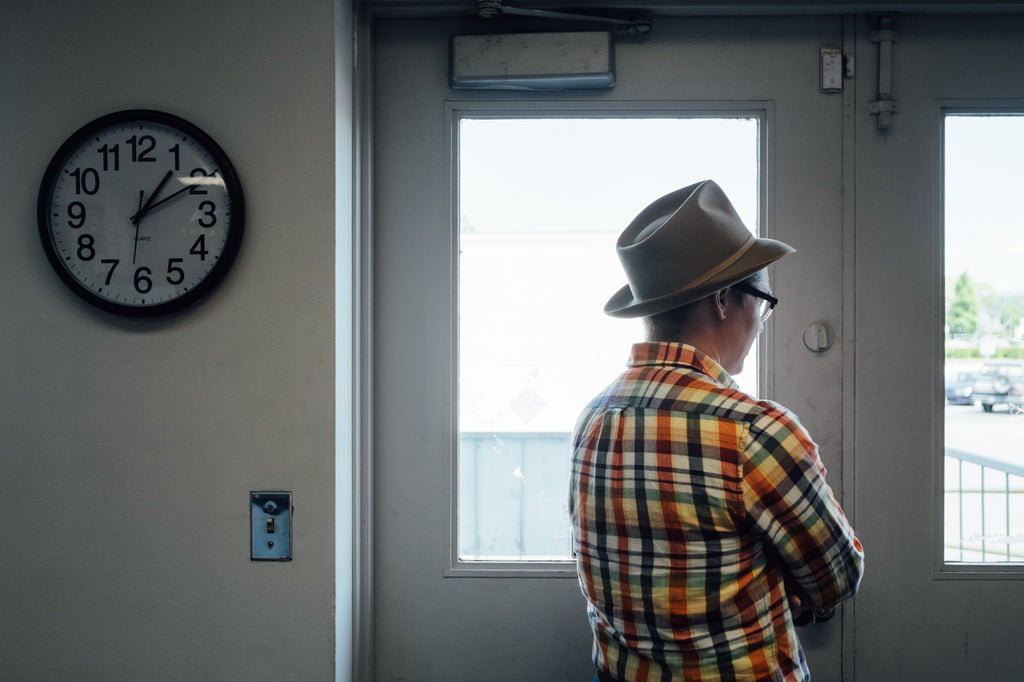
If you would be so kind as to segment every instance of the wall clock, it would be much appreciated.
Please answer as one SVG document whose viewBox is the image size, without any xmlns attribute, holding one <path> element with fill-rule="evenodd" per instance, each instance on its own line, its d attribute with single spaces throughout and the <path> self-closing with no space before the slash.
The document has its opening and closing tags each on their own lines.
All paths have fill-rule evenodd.
<svg viewBox="0 0 1024 682">
<path fill-rule="evenodd" d="M 211 137 L 190 122 L 168 113 L 137 109 L 108 114 L 84 125 L 60 146 L 45 171 L 38 197 L 38 227 L 44 250 L 57 273 L 73 291 L 91 304 L 115 313 L 136 316 L 159 315 L 186 307 L 205 296 L 227 273 L 235 259 L 243 237 L 245 218 L 244 199 L 239 179 L 227 155 Z"/>
</svg>

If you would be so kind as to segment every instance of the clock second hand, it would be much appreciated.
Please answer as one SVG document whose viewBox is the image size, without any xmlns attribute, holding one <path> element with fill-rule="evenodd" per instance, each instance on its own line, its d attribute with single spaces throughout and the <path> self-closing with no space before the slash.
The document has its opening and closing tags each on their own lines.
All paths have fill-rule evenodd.
<svg viewBox="0 0 1024 682">
<path fill-rule="evenodd" d="M 141 216 L 144 192 L 144 190 L 140 190 L 139 195 L 139 207 L 138 211 L 132 219 L 135 225 L 135 236 L 133 252 L 133 265 L 135 264 L 137 255 L 138 240 L 141 221 Z"/>
</svg>

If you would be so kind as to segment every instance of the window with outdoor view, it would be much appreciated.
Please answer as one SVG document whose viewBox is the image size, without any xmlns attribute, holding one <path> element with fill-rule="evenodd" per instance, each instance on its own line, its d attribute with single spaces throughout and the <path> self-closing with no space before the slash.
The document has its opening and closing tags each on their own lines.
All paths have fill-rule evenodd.
<svg viewBox="0 0 1024 682">
<path fill-rule="evenodd" d="M 759 213 L 760 115 L 592 118 L 474 116 L 462 112 L 456 119 L 459 258 L 458 278 L 458 442 L 454 485 L 456 562 L 533 562 L 570 561 L 567 486 L 570 460 L 569 439 L 578 413 L 624 366 L 632 343 L 643 338 L 640 321 L 607 318 L 602 311 L 605 301 L 626 282 L 613 247 L 619 233 L 649 203 L 663 194 L 710 177 L 722 186 L 749 227 L 757 229 Z M 738 381 L 747 390 L 756 394 L 756 348 Z"/>
<path fill-rule="evenodd" d="M 945 336 L 944 559 L 946 563 L 1007 563 L 1024 561 L 1024 452 L 1021 447 L 1024 432 L 1024 303 L 1024 217 L 1019 198 L 1024 182 L 1024 115 L 950 113 L 944 120 Z"/>
</svg>

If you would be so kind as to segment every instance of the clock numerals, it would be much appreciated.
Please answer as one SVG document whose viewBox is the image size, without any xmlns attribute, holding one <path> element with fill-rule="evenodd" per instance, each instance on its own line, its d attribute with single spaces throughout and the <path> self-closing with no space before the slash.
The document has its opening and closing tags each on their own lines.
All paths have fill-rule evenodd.
<svg viewBox="0 0 1024 682">
<path fill-rule="evenodd" d="M 79 233 L 75 240 L 74 255 L 80 262 L 87 263 L 94 261 L 98 256 L 95 236 L 88 233 Z M 184 283 L 187 275 L 186 271 L 187 261 L 184 257 L 168 257 L 165 280 L 169 285 L 177 287 Z M 151 267 L 143 265 L 135 270 L 133 277 L 134 288 L 139 293 L 149 293 L 153 284 L 151 278 L 153 271 Z M 210 254 L 206 241 L 206 233 L 200 233 L 187 252 L 189 256 L 194 256 L 198 262 L 205 262 Z M 117 283 L 115 273 L 122 259 L 117 258 L 100 258 L 99 262 L 107 266 L 103 279 L 105 287 Z"/>
<path fill-rule="evenodd" d="M 133 135 L 125 140 L 125 144 L 131 149 L 131 160 L 135 163 L 154 163 L 158 161 L 157 157 L 153 155 L 157 143 L 154 137 L 150 135 Z M 95 151 L 101 157 L 102 171 L 107 172 L 112 171 L 116 172 L 120 170 L 120 144 L 104 144 Z M 181 158 L 180 144 L 175 144 L 166 150 L 173 160 L 174 171 L 179 171 Z"/>
<path fill-rule="evenodd" d="M 75 179 L 75 194 L 79 195 L 83 194 L 88 195 L 94 195 L 99 191 L 100 185 L 100 180 L 99 173 L 93 168 L 77 168 L 69 172 L 70 176 Z"/>
<path fill-rule="evenodd" d="M 185 271 L 176 264 L 183 263 L 185 259 L 179 258 L 169 258 L 166 279 L 168 283 L 174 286 L 180 285 L 185 280 Z"/>
<path fill-rule="evenodd" d="M 108 171 L 112 170 L 116 172 L 120 170 L 119 157 L 119 144 L 111 145 L 105 144 L 96 151 L 101 155 L 102 161 L 103 171 Z"/>
<path fill-rule="evenodd" d="M 189 252 L 190 254 L 199 256 L 201 261 L 205 261 L 208 254 L 208 251 L 205 244 L 205 234 L 200 234 L 195 242 L 192 246 Z"/>
<path fill-rule="evenodd" d="M 86 218 L 86 209 L 84 204 L 79 201 L 73 201 L 68 204 L 67 209 L 68 220 L 67 221 L 69 227 L 78 229 L 84 225 Z"/>
<path fill-rule="evenodd" d="M 157 158 L 152 155 L 156 145 L 156 141 L 154 137 L 150 135 L 143 135 L 141 136 L 133 135 L 125 141 L 131 148 L 131 156 L 133 162 L 142 163 L 153 163 L 157 162 Z"/>
<path fill-rule="evenodd" d="M 139 266 L 133 276 L 133 284 L 136 291 L 140 294 L 145 294 L 150 292 L 153 286 L 152 271 L 148 266 Z M 179 265 L 184 262 L 183 258 L 172 258 L 168 258 L 166 281 L 173 286 L 181 285 L 185 281 L 186 273 Z M 114 279 L 114 274 L 121 259 L 102 259 L 101 263 L 109 265 L 104 281 L 105 286 L 110 286 Z"/>
<path fill-rule="evenodd" d="M 204 297 L 223 277 L 237 255 L 244 228 L 245 210 L 240 183 L 229 159 L 211 138 L 191 123 L 170 114 L 148 110 L 126 110 L 101 117 L 81 127 L 58 149 L 44 175 L 37 207 L 40 236 L 48 258 L 62 279 L 85 300 L 109 311 L 136 316 L 161 314 L 182 308 Z"/>
<path fill-rule="evenodd" d="M 142 266 L 136 269 L 133 282 L 136 291 L 141 294 L 145 294 L 152 290 L 153 283 L 150 277 L 152 271 L 147 266 Z"/>
<path fill-rule="evenodd" d="M 77 243 L 77 256 L 79 260 L 87 262 L 92 260 L 96 257 L 95 241 L 93 236 L 87 233 L 83 233 L 78 236 Z"/>
<path fill-rule="evenodd" d="M 216 224 L 217 218 L 215 213 L 216 209 L 214 202 L 206 200 L 201 202 L 199 205 L 199 211 L 203 213 L 197 220 L 198 224 L 204 228 L 211 228 Z"/>
<path fill-rule="evenodd" d="M 104 280 L 105 285 L 109 286 L 113 278 L 113 275 L 116 268 L 120 261 L 119 259 L 101 259 L 101 263 L 110 265 L 106 275 L 105 282 Z"/>
<path fill-rule="evenodd" d="M 190 194 L 195 195 L 207 195 L 208 193 L 205 187 L 205 183 L 198 181 L 190 187 Z M 199 177 L 211 177 L 216 174 L 216 170 L 213 174 L 208 175 L 204 169 L 200 168 L 196 168 L 191 171 L 190 176 L 194 178 Z"/>
<path fill-rule="evenodd" d="M 148 266 L 141 266 L 135 270 L 133 281 L 135 289 L 139 294 L 145 294 L 150 292 L 153 286 L 152 271 Z M 181 285 L 185 281 L 186 273 L 179 265 L 184 262 L 184 258 L 169 258 L 167 265 L 166 281 L 173 286 Z"/>
</svg>

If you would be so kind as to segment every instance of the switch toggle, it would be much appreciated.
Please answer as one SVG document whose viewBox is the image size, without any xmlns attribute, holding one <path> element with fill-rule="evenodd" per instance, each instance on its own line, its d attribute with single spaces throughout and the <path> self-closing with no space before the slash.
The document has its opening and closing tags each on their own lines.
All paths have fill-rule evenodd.
<svg viewBox="0 0 1024 682">
<path fill-rule="evenodd" d="M 292 560 L 291 543 L 291 531 L 292 501 L 291 492 L 274 492 L 252 491 L 250 495 L 251 539 L 251 559 L 255 561 L 288 561 Z"/>
</svg>

